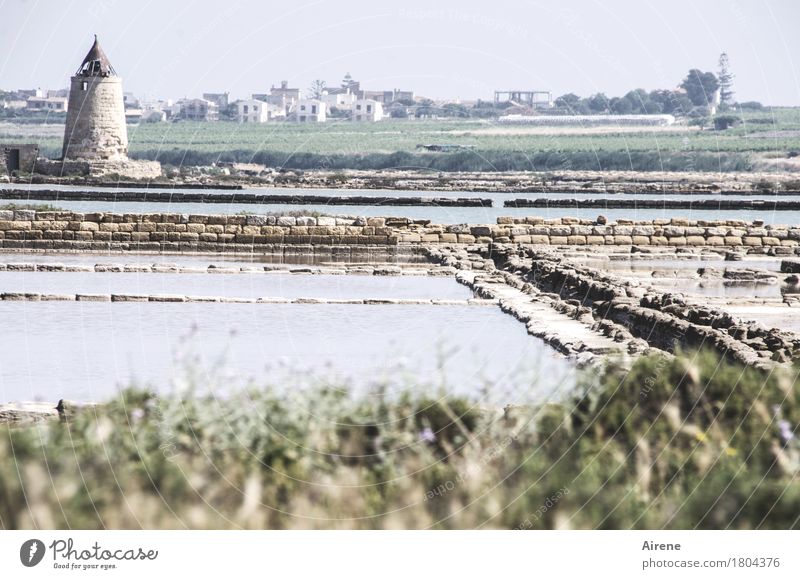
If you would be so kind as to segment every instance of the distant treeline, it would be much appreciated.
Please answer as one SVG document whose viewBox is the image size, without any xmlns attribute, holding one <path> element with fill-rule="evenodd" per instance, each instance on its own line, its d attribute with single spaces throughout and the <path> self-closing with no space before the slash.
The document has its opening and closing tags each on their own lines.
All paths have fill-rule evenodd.
<svg viewBox="0 0 800 579">
<path fill-rule="evenodd" d="M 446 154 L 405 152 L 356 154 L 326 154 L 236 150 L 219 153 L 190 150 L 161 150 L 153 149 L 131 153 L 132 158 L 157 160 L 164 164 L 178 167 L 208 165 L 220 162 L 237 162 L 262 164 L 270 167 L 303 170 L 348 170 L 422 169 L 449 172 L 551 171 L 568 170 L 702 171 L 748 171 L 752 168 L 749 155 L 745 153 L 695 152 L 671 152 L 643 151 L 639 152 L 611 151 L 538 152 L 534 153 L 486 151 L 464 151 Z"/>
</svg>

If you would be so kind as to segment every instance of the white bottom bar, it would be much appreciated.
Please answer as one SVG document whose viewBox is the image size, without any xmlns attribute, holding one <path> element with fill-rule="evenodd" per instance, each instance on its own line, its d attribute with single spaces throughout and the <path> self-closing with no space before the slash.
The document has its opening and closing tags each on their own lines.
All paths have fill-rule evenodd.
<svg viewBox="0 0 800 579">
<path fill-rule="evenodd" d="M 565 531 L 561 532 L 489 531 L 412 532 L 408 531 L 78 531 L 63 532 L 33 531 L 0 531 L 0 567 L 3 577 L 79 576 L 87 573 L 119 578 L 163 577 L 173 573 L 192 573 L 194 577 L 236 577 L 252 575 L 271 577 L 345 577 L 349 579 L 456 577 L 616 577 L 798 577 L 797 534 L 790 531 Z M 29 568 L 22 559 L 30 563 L 39 558 L 41 562 Z M 144 559 L 124 560 L 132 556 Z"/>
</svg>

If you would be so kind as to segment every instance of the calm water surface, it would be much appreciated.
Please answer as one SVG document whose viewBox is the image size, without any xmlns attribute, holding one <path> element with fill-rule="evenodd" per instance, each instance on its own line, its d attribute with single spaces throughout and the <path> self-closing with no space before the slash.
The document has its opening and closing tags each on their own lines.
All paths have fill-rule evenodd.
<svg viewBox="0 0 800 579">
<path fill-rule="evenodd" d="M 271 273 L 236 274 L 186 273 L 136 273 L 28 272 L 0 272 L 0 292 L 25 292 L 63 294 L 90 293 L 171 294 L 254 298 L 263 297 L 354 299 L 380 298 L 421 299 L 467 299 L 473 297 L 471 290 L 452 279 L 444 277 L 378 276 Z"/>
<path fill-rule="evenodd" d="M 84 401 L 109 399 L 117 390 L 134 382 L 164 392 L 190 383 L 202 391 L 208 389 L 220 395 L 251 384 L 270 384 L 289 389 L 320 383 L 343 385 L 369 392 L 385 383 L 390 389 L 408 386 L 435 395 L 443 381 L 451 391 L 473 395 L 495 404 L 546 399 L 562 394 L 574 384 L 576 368 L 541 342 L 528 336 L 524 326 L 493 307 L 441 306 L 373 306 L 47 302 L 1 302 L 5 330 L 0 335 L 0 401 L 41 399 L 52 402 L 62 398 Z M 546 377 L 537 383 L 535 375 Z"/>
</svg>

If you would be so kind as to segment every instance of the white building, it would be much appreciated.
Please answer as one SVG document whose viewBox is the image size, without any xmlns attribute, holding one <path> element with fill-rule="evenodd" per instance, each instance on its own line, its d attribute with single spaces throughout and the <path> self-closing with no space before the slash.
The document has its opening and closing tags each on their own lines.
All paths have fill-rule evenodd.
<svg viewBox="0 0 800 579">
<path fill-rule="evenodd" d="M 358 122 L 371 122 L 380 121 L 383 117 L 383 107 L 381 103 L 372 99 L 361 99 L 356 101 L 355 102 L 352 111 L 352 120 Z"/>
<path fill-rule="evenodd" d="M 347 91 L 323 92 L 322 99 L 328 108 L 336 108 L 342 110 L 351 110 L 356 100 L 356 96 L 348 90 Z"/>
<path fill-rule="evenodd" d="M 54 111 L 63 112 L 67 111 L 68 105 L 68 99 L 63 97 L 29 97 L 26 103 L 26 107 L 28 110 L 39 111 Z"/>
<path fill-rule="evenodd" d="M 182 99 L 176 103 L 176 107 L 173 107 L 173 115 L 183 120 L 198 121 L 219 121 L 219 108 L 214 102 L 203 99 Z M 174 113 L 177 106 L 177 114 Z"/>
<path fill-rule="evenodd" d="M 240 100 L 235 102 L 236 110 L 236 120 L 240 123 L 264 123 L 281 117 L 285 117 L 285 112 L 282 107 L 273 105 L 263 101 L 254 99 Z"/>
<path fill-rule="evenodd" d="M 155 123 L 159 122 L 163 122 L 167 120 L 167 114 L 163 110 L 155 109 L 147 109 L 141 112 L 141 122 Z"/>
<path fill-rule="evenodd" d="M 300 99 L 296 104 L 293 113 L 293 119 L 298 122 L 326 122 L 326 112 L 327 108 L 325 103 L 320 100 L 312 99 Z"/>
</svg>

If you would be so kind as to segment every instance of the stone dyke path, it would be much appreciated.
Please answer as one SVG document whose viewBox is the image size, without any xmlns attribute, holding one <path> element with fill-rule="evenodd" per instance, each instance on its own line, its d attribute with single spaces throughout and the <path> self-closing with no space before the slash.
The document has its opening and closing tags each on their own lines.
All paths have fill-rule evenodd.
<svg viewBox="0 0 800 579">
<path fill-rule="evenodd" d="M 91 187 L 212 188 L 221 189 L 247 187 L 270 188 L 402 190 L 424 192 L 439 191 L 517 193 L 574 193 L 606 195 L 612 194 L 669 193 L 677 194 L 718 195 L 764 195 L 763 184 L 768 181 L 772 190 L 768 193 L 798 195 L 795 175 L 790 172 L 776 172 L 773 167 L 757 167 L 745 172 L 690 172 L 608 170 L 554 170 L 543 173 L 524 171 L 482 172 L 458 171 L 445 173 L 407 169 L 365 170 L 340 169 L 299 170 L 270 168 L 261 164 L 222 164 L 230 169 L 232 175 L 220 178 L 212 174 L 218 172 L 219 167 L 198 167 L 198 174 L 165 180 L 157 179 L 137 182 L 115 181 L 99 177 L 74 179 L 39 175 L 11 178 L 11 182 L 25 185 L 30 183 L 59 185 L 64 184 Z"/>
<path fill-rule="evenodd" d="M 518 282 L 495 268 L 494 262 L 475 252 L 475 247 L 468 249 L 458 249 L 431 247 L 428 251 L 429 259 L 459 269 L 455 279 L 469 287 L 480 297 L 496 301 L 502 310 L 524 323 L 529 334 L 540 339 L 567 357 L 573 359 L 580 365 L 600 363 L 603 356 L 613 355 L 622 363 L 630 362 L 630 358 L 647 350 L 647 343 L 631 339 L 627 344 L 613 335 L 604 334 L 595 327 L 594 320 L 586 317 L 588 310 L 573 312 L 558 306 L 559 299 L 551 294 L 545 294 L 530 284 Z"/>
<path fill-rule="evenodd" d="M 593 340 L 598 334 L 609 338 L 618 352 L 633 356 L 653 350 L 670 354 L 678 347 L 691 348 L 709 347 L 736 361 L 765 369 L 800 358 L 800 334 L 778 328 L 768 328 L 757 321 L 739 318 L 725 309 L 761 303 L 761 309 L 779 318 L 781 309 L 788 306 L 775 299 L 716 299 L 688 298 L 679 293 L 656 288 L 641 279 L 626 279 L 617 275 L 582 265 L 580 257 L 566 258 L 551 249 L 539 249 L 510 245 L 498 245 L 493 247 L 471 246 L 463 248 L 429 247 L 431 259 L 458 269 L 457 279 L 473 288 L 478 296 L 499 299 L 501 309 L 525 323 L 531 335 L 537 335 L 557 349 L 577 358 L 583 350 L 597 355 L 614 351 Z M 582 323 L 584 329 L 579 338 L 575 338 L 574 329 L 563 323 L 566 318 Z"/>
<path fill-rule="evenodd" d="M 212 263 L 205 267 L 199 266 L 182 266 L 172 263 L 99 263 L 92 265 L 74 264 L 54 262 L 0 262 L 0 272 L 31 272 L 54 273 L 62 272 L 77 273 L 205 273 L 217 275 L 247 274 L 336 275 L 439 277 L 455 275 L 454 268 L 425 263 L 397 265 L 383 264 L 345 264 L 334 266 L 314 266 L 271 264 L 260 266 L 235 266 L 229 267 Z"/>
<path fill-rule="evenodd" d="M 552 252 L 510 247 L 496 248 L 492 255 L 498 266 L 544 291 L 552 292 L 576 308 L 588 308 L 599 324 L 610 324 L 623 329 L 628 335 L 644 341 L 651 347 L 670 352 L 678 346 L 688 348 L 710 347 L 731 358 L 745 364 L 765 368 L 800 358 L 800 336 L 792 332 L 774 328 L 767 328 L 754 321 L 738 319 L 723 309 L 711 306 L 699 299 L 691 300 L 679 293 L 654 288 L 639 280 L 626 280 L 614 274 L 587 267 Z"/>
<path fill-rule="evenodd" d="M 0 296 L 0 300 L 10 302 L 42 302 L 49 301 L 60 302 L 67 301 L 90 302 L 144 302 L 167 303 L 235 303 L 258 304 L 307 304 L 358 305 L 425 305 L 448 306 L 488 306 L 498 304 L 497 300 L 480 298 L 462 299 L 435 299 L 379 298 L 350 299 L 305 297 L 290 298 L 280 297 L 261 297 L 255 298 L 220 296 L 198 296 L 175 294 L 100 294 L 90 293 L 68 294 L 49 294 L 33 292 L 2 292 Z"/>
<path fill-rule="evenodd" d="M 739 209 L 761 211 L 794 211 L 800 209 L 800 200 L 731 199 L 706 199 L 688 200 L 666 199 L 595 198 L 587 199 L 557 199 L 538 198 L 534 199 L 516 199 L 504 201 L 504 207 L 513 208 L 534 208 L 605 209 L 664 209 L 687 210 L 735 210 Z"/>
<path fill-rule="evenodd" d="M 91 410 L 97 406 L 95 403 L 79 403 L 62 399 L 56 404 L 44 402 L 14 402 L 6 404 L 0 404 L 0 424 L 5 424 L 11 426 L 24 426 L 41 421 L 58 419 L 66 420 L 72 417 L 78 412 L 86 410 Z"/>
<path fill-rule="evenodd" d="M 135 202 L 172 203 L 241 204 L 276 205 L 323 205 L 346 206 L 410 206 L 433 207 L 493 207 L 492 200 L 483 198 L 423 197 L 419 196 L 366 196 L 302 195 L 234 192 L 226 193 L 204 192 L 179 192 L 140 190 L 129 191 L 116 189 L 112 191 L 84 190 L 0 189 L 0 199 L 11 200 Z"/>
</svg>

